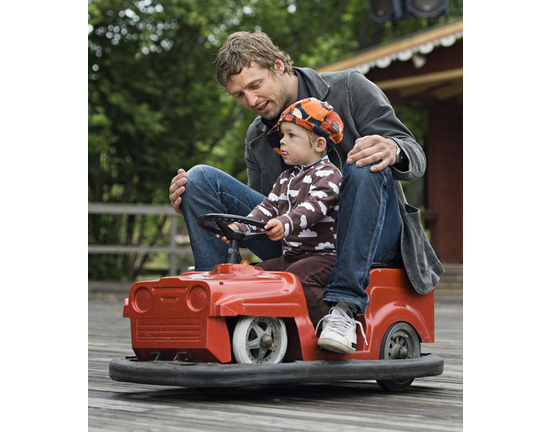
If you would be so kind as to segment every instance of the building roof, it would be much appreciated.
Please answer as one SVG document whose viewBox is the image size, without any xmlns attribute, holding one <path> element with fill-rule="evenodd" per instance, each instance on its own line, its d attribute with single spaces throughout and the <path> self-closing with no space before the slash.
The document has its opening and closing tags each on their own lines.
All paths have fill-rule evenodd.
<svg viewBox="0 0 550 432">
<path fill-rule="evenodd" d="M 413 58 L 415 53 L 426 54 L 430 53 L 434 48 L 440 45 L 446 47 L 450 46 L 463 37 L 463 19 L 457 21 L 431 28 L 361 52 L 334 62 L 316 68 L 317 72 L 339 71 L 354 68 L 365 74 L 373 67 L 385 68 L 396 60 L 406 61 Z"/>
<path fill-rule="evenodd" d="M 316 68 L 318 72 L 340 71 L 352 68 L 357 69 L 373 81 L 394 101 L 432 98 L 436 100 L 444 100 L 457 97 L 461 98 L 463 77 L 462 56 L 463 20 L 459 20 L 415 33 L 385 44 L 362 51 L 353 55 Z M 444 59 L 441 54 L 441 48 L 453 48 L 459 44 L 460 53 L 447 54 Z M 430 58 L 434 59 L 430 65 Z"/>
</svg>

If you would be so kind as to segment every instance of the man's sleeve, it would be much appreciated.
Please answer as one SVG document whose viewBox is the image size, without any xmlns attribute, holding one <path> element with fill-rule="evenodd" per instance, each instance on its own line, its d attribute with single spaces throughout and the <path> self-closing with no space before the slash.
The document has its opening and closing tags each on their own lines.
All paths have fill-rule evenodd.
<svg viewBox="0 0 550 432">
<path fill-rule="evenodd" d="M 379 88 L 360 73 L 356 71 L 349 74 L 350 96 L 351 111 L 356 125 L 362 136 L 377 134 L 394 140 L 404 153 L 408 162 L 404 167 L 399 167 L 402 171 L 398 170 L 397 167 L 391 167 L 393 178 L 397 180 L 411 181 L 420 177 L 424 174 L 426 167 L 426 159 L 423 151 L 411 133 L 396 116 L 392 106 L 387 98 Z"/>
</svg>

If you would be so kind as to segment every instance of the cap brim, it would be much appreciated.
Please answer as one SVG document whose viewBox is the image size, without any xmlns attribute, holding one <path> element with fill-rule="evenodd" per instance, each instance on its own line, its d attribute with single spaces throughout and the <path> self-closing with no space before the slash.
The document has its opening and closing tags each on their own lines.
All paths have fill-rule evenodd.
<svg viewBox="0 0 550 432">
<path fill-rule="evenodd" d="M 267 140 L 270 146 L 275 149 L 280 147 L 280 141 L 281 137 L 280 137 L 278 129 L 278 125 L 276 125 L 268 132 L 267 136 Z"/>
</svg>

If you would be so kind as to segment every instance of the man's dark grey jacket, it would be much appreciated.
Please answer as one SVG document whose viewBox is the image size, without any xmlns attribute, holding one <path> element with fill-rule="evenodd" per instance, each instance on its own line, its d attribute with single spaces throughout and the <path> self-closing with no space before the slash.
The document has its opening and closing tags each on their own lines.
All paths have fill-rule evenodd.
<svg viewBox="0 0 550 432">
<path fill-rule="evenodd" d="M 344 138 L 336 147 L 336 153 L 331 151 L 331 158 L 338 167 L 347 160 L 346 154 L 353 148 L 356 138 L 375 134 L 391 138 L 396 142 L 405 154 L 409 162 L 404 171 L 400 171 L 392 166 L 391 168 L 402 221 L 401 242 L 401 250 L 405 267 L 409 278 L 415 290 L 422 294 L 427 294 L 434 288 L 444 270 L 425 234 L 420 219 L 420 211 L 407 203 L 400 181 L 412 181 L 422 176 L 426 168 L 426 160 L 423 150 L 416 142 L 410 131 L 398 120 L 388 100 L 381 90 L 356 70 L 320 73 L 308 68 L 295 68 L 301 72 L 313 98 L 329 102 L 344 121 Z M 249 186 L 265 195 L 269 194 L 275 181 L 282 171 L 280 156 L 269 146 L 266 136 L 269 129 L 258 116 L 248 129 L 245 144 L 245 154 Z"/>
</svg>

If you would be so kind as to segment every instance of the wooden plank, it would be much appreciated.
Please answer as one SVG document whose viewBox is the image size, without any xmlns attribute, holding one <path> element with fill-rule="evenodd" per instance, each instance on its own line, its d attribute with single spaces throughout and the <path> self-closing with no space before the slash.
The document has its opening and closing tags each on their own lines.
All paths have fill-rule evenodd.
<svg viewBox="0 0 550 432">
<path fill-rule="evenodd" d="M 463 68 L 458 68 L 450 70 L 426 74 L 395 79 L 384 81 L 378 81 L 377 86 L 384 91 L 422 85 L 433 85 L 440 82 L 453 81 L 457 79 L 462 79 L 463 75 Z"/>
<path fill-rule="evenodd" d="M 104 203 L 90 202 L 88 205 L 88 214 L 118 214 L 151 215 L 167 215 L 176 217 L 177 214 L 174 210 L 171 205 L 141 204 L 128 204 Z"/>
<path fill-rule="evenodd" d="M 162 253 L 185 254 L 192 254 L 191 246 L 181 247 L 160 246 L 138 245 L 88 245 L 88 253 L 95 254 L 112 254 L 135 253 Z"/>
</svg>

